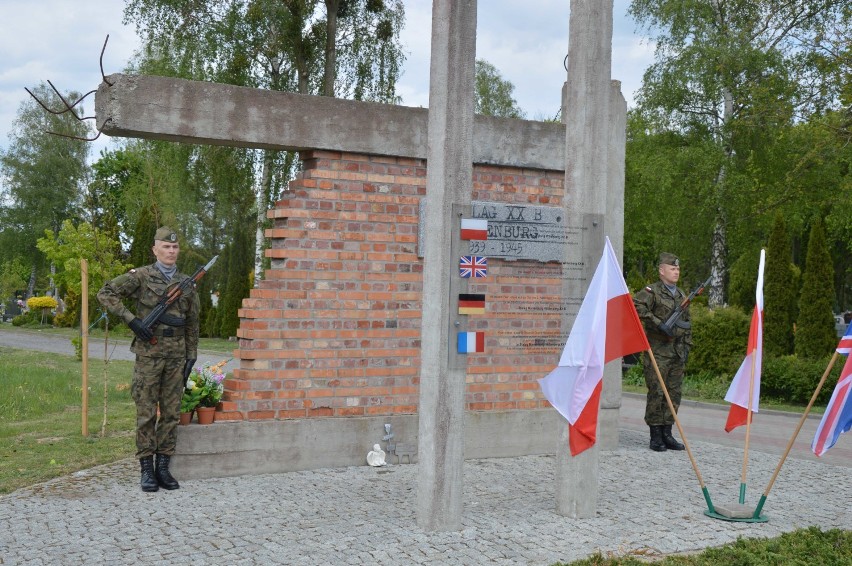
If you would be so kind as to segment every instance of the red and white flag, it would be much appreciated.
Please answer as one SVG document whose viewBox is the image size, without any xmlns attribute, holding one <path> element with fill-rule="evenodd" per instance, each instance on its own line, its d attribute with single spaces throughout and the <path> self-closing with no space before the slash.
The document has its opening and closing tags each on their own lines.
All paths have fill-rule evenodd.
<svg viewBox="0 0 852 566">
<path fill-rule="evenodd" d="M 461 218 L 460 239 L 465 240 L 487 240 L 488 222 L 486 219 L 471 219 Z"/>
<path fill-rule="evenodd" d="M 649 349 L 648 342 L 609 239 L 607 237 L 604 251 L 572 327 L 557 368 L 539 381 L 544 397 L 569 421 L 569 446 L 573 457 L 595 444 L 598 413 L 604 366 L 608 362 L 630 354 Z"/>
<path fill-rule="evenodd" d="M 763 314 L 764 302 L 763 289 L 765 258 L 765 250 L 761 250 L 756 290 L 756 303 L 752 315 L 746 356 L 733 379 L 725 398 L 731 405 L 725 428 L 727 433 L 739 426 L 747 424 L 749 408 L 753 414 L 758 412 L 760 393 L 760 379 L 762 371 L 763 323 Z M 750 399 L 749 394 L 750 389 L 752 394 Z"/>
</svg>

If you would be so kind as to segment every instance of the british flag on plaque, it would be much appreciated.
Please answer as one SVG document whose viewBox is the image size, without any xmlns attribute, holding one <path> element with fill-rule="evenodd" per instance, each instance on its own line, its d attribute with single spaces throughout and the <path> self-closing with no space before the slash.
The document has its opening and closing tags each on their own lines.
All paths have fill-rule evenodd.
<svg viewBox="0 0 852 566">
<path fill-rule="evenodd" d="M 461 278 L 484 278 L 487 274 L 487 258 L 482 256 L 461 256 L 459 264 L 459 274 Z"/>
</svg>

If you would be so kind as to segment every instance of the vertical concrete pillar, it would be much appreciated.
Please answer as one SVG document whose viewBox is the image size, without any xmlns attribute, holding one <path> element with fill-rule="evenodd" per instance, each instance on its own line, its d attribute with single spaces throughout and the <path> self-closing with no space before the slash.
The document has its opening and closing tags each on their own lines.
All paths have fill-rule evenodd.
<svg viewBox="0 0 852 566">
<path fill-rule="evenodd" d="M 625 163 L 626 139 L 626 102 L 621 92 L 621 82 L 612 79 L 610 89 L 610 132 L 608 168 L 607 215 L 605 226 L 620 265 L 623 267 L 624 205 Z M 617 448 L 619 437 L 619 417 L 622 394 L 622 369 L 620 361 L 613 361 L 605 367 L 599 418 L 599 438 L 601 450 L 613 450 Z"/>
<path fill-rule="evenodd" d="M 422 529 L 432 531 L 460 530 L 462 512 L 465 368 L 450 366 L 450 347 L 456 344 L 449 306 L 451 277 L 458 277 L 458 258 L 451 257 L 451 241 L 458 236 L 451 233 L 453 205 L 467 205 L 471 202 L 472 174 L 476 25 L 476 0 L 433 0 L 427 162 L 427 188 L 424 225 L 428 227 L 425 232 L 421 344 L 421 364 L 419 406 L 417 522 Z"/>
<path fill-rule="evenodd" d="M 610 89 L 613 0 L 572 0 L 570 4 L 568 74 L 564 96 L 566 132 L 565 204 L 567 216 L 574 225 L 581 226 L 581 246 L 571 246 L 566 252 L 566 261 L 583 261 L 582 281 L 564 281 L 562 298 L 579 307 L 579 302 L 585 294 L 602 252 L 607 231 L 604 221 L 607 210 L 609 142 L 611 134 L 610 117 Z M 574 457 L 570 453 L 567 440 L 567 426 L 563 426 L 556 457 L 557 463 L 556 485 L 557 513 L 574 518 L 595 517 L 598 492 L 598 466 L 600 443 Z M 565 336 L 571 330 L 576 312 L 563 316 L 562 327 Z"/>
</svg>

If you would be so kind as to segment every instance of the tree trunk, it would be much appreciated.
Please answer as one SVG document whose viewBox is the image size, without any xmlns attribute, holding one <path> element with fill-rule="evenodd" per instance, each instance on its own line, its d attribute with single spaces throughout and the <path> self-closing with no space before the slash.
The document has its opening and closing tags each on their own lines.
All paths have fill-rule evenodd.
<svg viewBox="0 0 852 566">
<path fill-rule="evenodd" d="M 263 161 L 261 179 L 256 196 L 257 215 L 255 253 L 255 269 L 254 286 L 258 287 L 259 283 L 262 278 L 263 272 L 264 235 L 263 228 L 266 220 L 267 206 L 271 192 L 273 161 L 273 154 L 272 150 L 264 150 L 263 155 Z"/>
<path fill-rule="evenodd" d="M 25 300 L 30 297 L 34 296 L 34 289 L 36 282 L 36 276 L 37 272 L 35 264 L 32 264 L 30 276 L 28 282 L 27 288 L 24 299 Z"/>
<path fill-rule="evenodd" d="M 325 64 L 323 80 L 323 95 L 333 97 L 334 95 L 334 88 L 336 65 L 336 38 L 338 15 L 340 0 L 325 0 L 327 15 L 325 58 Z"/>
<path fill-rule="evenodd" d="M 725 304 L 724 282 L 727 271 L 727 257 L 726 216 L 724 206 L 727 176 L 727 168 L 734 156 L 734 151 L 729 139 L 722 137 L 721 141 L 725 158 L 718 172 L 715 184 L 716 200 L 716 223 L 713 231 L 711 247 L 711 281 L 708 296 L 708 304 L 712 307 L 718 307 Z M 721 136 L 728 136 L 725 132 L 725 126 L 733 117 L 733 97 L 730 89 L 724 88 L 722 92 L 724 104 L 723 109 L 722 123 L 720 128 Z"/>
</svg>

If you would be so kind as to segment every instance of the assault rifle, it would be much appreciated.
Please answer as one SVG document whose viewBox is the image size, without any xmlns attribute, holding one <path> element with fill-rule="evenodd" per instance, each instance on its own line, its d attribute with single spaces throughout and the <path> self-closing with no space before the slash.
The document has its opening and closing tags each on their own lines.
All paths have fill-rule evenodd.
<svg viewBox="0 0 852 566">
<path fill-rule="evenodd" d="M 170 326 L 182 327 L 185 323 L 184 319 L 165 314 L 168 307 L 172 304 L 192 286 L 193 286 L 202 278 L 218 259 L 218 255 L 216 255 L 205 265 L 198 268 L 196 272 L 190 277 L 184 280 L 178 285 L 172 288 L 168 293 L 163 296 L 154 308 L 142 321 L 143 327 L 153 330 L 160 321 Z M 157 344 L 158 340 L 156 336 L 152 336 L 149 343 L 153 345 Z"/>
<path fill-rule="evenodd" d="M 710 282 L 713 275 L 693 290 L 673 312 L 665 322 L 658 326 L 658 329 L 670 337 L 674 337 L 674 327 L 689 328 L 689 323 L 681 322 L 680 318 L 685 310 L 696 296 L 699 295 Z"/>
</svg>

